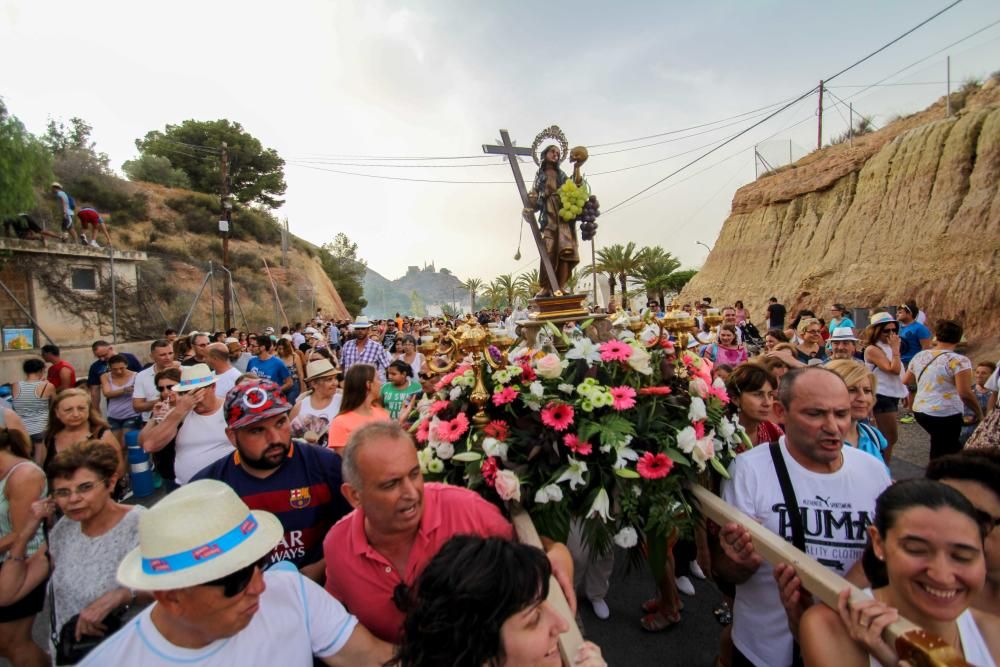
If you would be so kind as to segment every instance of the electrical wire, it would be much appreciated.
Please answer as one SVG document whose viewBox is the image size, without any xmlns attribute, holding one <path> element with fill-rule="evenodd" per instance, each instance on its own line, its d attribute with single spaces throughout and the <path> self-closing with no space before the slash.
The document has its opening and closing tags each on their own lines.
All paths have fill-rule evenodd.
<svg viewBox="0 0 1000 667">
<path fill-rule="evenodd" d="M 752 130 L 778 115 L 799 101 L 809 96 L 819 88 L 816 86 L 789 103 L 770 113 L 765 117 L 691 161 L 655 182 L 611 207 L 603 213 L 608 213 L 637 197 L 703 159 L 744 134 Z M 931 16 L 879 48 L 832 75 L 823 79 L 824 82 L 833 80 L 870 59 L 890 46 L 894 44 L 962 2 L 964 0 L 956 0 Z"/>
</svg>

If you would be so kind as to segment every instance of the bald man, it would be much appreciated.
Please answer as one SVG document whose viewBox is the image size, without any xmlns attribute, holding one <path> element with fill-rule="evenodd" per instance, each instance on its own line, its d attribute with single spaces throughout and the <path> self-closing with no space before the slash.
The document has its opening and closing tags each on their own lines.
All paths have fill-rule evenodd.
<svg viewBox="0 0 1000 667">
<path fill-rule="evenodd" d="M 242 373 L 231 364 L 228 346 L 224 343 L 216 342 L 208 344 L 205 356 L 205 361 L 216 375 L 215 392 L 216 396 L 224 399 L 227 394 L 235 385 L 236 381 Z"/>
</svg>

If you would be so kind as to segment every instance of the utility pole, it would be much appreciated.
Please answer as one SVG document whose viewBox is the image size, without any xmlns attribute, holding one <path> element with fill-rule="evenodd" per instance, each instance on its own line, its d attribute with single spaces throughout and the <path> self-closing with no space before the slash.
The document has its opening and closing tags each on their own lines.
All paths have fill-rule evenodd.
<svg viewBox="0 0 1000 667">
<path fill-rule="evenodd" d="M 850 145 L 853 146 L 853 130 L 854 132 L 853 123 L 853 102 L 849 104 L 849 129 L 848 127 L 849 141 Z"/>
<path fill-rule="evenodd" d="M 950 118 L 951 116 L 950 85 L 950 56 L 946 56 L 946 61 L 946 107 L 947 117 Z"/>
<path fill-rule="evenodd" d="M 232 278 L 228 264 L 229 241 L 231 226 L 232 200 L 231 202 L 228 162 L 228 150 L 227 143 L 223 142 L 221 148 L 221 165 L 222 187 L 221 201 L 224 218 L 219 225 L 222 242 L 222 265 L 226 272 L 225 281 L 225 286 L 223 290 L 223 308 L 224 328 L 228 331 L 232 326 L 232 297 L 233 291 Z"/>
<path fill-rule="evenodd" d="M 822 130 L 823 118 L 823 100 L 824 84 L 823 80 L 820 80 L 819 85 L 818 119 L 818 129 L 817 150 L 822 149 L 822 142 L 823 134 Z"/>
</svg>

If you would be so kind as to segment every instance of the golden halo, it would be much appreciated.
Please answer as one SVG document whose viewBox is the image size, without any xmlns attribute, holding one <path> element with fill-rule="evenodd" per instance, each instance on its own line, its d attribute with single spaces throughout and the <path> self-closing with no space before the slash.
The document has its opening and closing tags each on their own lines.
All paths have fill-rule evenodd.
<svg viewBox="0 0 1000 667">
<path fill-rule="evenodd" d="M 538 153 L 539 148 L 545 139 L 554 139 L 559 143 L 560 149 L 560 162 L 564 161 L 568 155 L 569 150 L 567 138 L 561 129 L 556 125 L 552 125 L 537 134 L 533 142 L 531 150 L 533 159 L 536 165 L 540 166 L 540 161 Z"/>
</svg>

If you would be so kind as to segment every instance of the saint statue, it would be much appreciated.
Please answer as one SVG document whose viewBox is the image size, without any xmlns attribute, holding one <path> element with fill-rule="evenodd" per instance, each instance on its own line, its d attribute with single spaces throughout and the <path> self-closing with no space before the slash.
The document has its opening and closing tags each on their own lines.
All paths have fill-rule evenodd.
<svg viewBox="0 0 1000 667">
<path fill-rule="evenodd" d="M 575 266 L 579 263 L 578 243 L 575 220 L 565 221 L 559 214 L 562 204 L 558 191 L 569 177 L 560 167 L 562 153 L 559 146 L 553 144 L 547 146 L 542 153 L 533 186 L 528 194 L 529 208 L 525 211 L 530 214 L 538 210 L 538 224 L 544 246 L 544 251 L 552 265 L 558 285 L 551 285 L 543 262 L 538 273 L 542 288 L 536 296 L 542 297 L 563 294 Z M 586 158 L 586 150 L 574 148 L 571 156 L 577 164 L 574 170 L 573 179 L 579 186 L 582 182 L 579 167 Z"/>
</svg>

